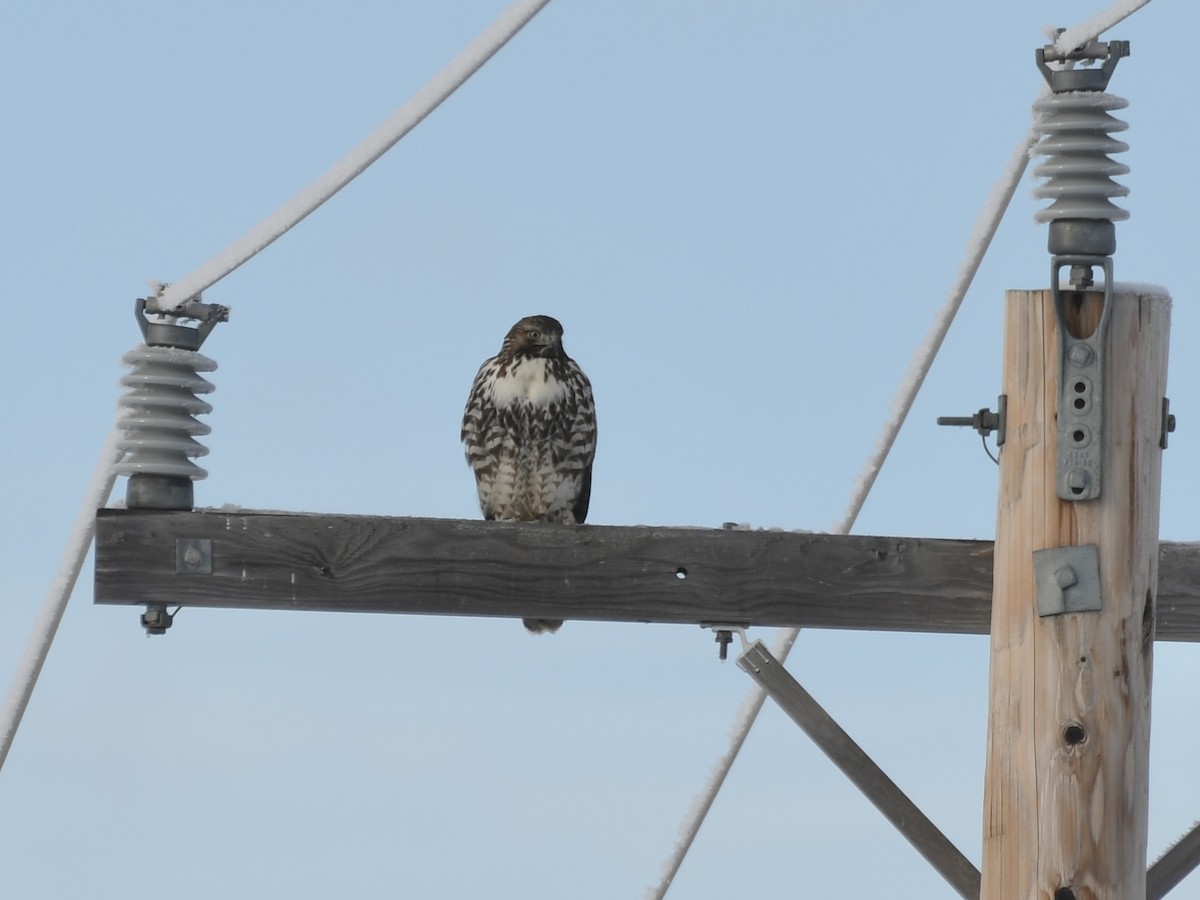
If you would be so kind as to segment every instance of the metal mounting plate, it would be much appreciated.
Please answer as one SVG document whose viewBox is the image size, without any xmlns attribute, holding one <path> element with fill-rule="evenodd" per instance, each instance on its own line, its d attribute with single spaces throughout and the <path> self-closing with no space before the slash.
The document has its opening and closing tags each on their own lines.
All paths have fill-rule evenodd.
<svg viewBox="0 0 1200 900">
<path fill-rule="evenodd" d="M 1102 608 L 1098 552 L 1096 544 L 1053 548 L 1035 551 L 1033 555 L 1038 611 L 1042 617 L 1072 612 L 1096 611 Z"/>
<path fill-rule="evenodd" d="M 1058 498 L 1071 501 L 1084 501 L 1098 498 L 1101 494 L 1103 462 L 1102 453 L 1104 362 L 1107 328 L 1113 304 L 1111 258 L 1055 256 L 1052 268 L 1052 289 L 1061 347 L 1058 423 L 1058 443 L 1056 485 Z M 1091 334 L 1085 337 L 1071 335 L 1067 320 L 1066 305 L 1076 292 L 1060 289 L 1057 271 L 1064 265 L 1082 263 L 1104 266 L 1105 279 L 1103 308 L 1099 322 Z"/>
</svg>

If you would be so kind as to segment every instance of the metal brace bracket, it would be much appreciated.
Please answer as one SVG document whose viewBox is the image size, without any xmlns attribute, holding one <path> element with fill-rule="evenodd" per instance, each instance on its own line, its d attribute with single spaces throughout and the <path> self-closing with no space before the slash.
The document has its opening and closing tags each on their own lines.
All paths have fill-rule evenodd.
<svg viewBox="0 0 1200 900">
<path fill-rule="evenodd" d="M 1104 350 L 1113 303 L 1112 258 L 1091 256 L 1054 256 L 1052 263 L 1052 293 L 1061 346 L 1060 397 L 1058 416 L 1057 495 L 1063 500 L 1078 501 L 1096 499 L 1101 493 L 1103 462 L 1102 455 Z M 1067 326 L 1066 302 L 1079 291 L 1060 289 L 1059 270 L 1065 266 L 1102 266 L 1105 274 L 1103 309 L 1099 323 L 1089 336 L 1081 337 L 1072 336 Z"/>
<path fill-rule="evenodd" d="M 1038 614 L 1043 617 L 1071 612 L 1096 611 L 1102 609 L 1098 551 L 1096 544 L 1045 549 L 1033 552 Z"/>
</svg>

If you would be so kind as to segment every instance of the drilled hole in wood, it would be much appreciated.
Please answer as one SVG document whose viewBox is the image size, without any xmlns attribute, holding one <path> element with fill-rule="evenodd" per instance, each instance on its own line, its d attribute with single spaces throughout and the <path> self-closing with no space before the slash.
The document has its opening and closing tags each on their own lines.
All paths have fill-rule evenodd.
<svg viewBox="0 0 1200 900">
<path fill-rule="evenodd" d="M 1076 900 L 1076 895 L 1070 887 L 1062 887 L 1055 891 L 1054 900 Z"/>
<path fill-rule="evenodd" d="M 1076 723 L 1071 723 L 1063 729 L 1063 739 L 1067 745 L 1073 746 L 1081 744 L 1086 740 L 1087 736 L 1085 729 L 1080 725 Z"/>
<path fill-rule="evenodd" d="M 688 575 L 687 569 L 681 566 L 676 569 L 675 576 L 676 578 L 681 581 L 686 579 Z"/>
</svg>

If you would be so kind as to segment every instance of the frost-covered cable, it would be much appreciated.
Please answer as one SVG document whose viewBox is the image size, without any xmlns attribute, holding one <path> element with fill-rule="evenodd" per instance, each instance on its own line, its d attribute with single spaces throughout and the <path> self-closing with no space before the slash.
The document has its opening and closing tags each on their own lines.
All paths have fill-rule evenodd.
<svg viewBox="0 0 1200 900">
<path fill-rule="evenodd" d="M 855 484 L 849 505 L 841 521 L 833 529 L 833 533 L 846 534 L 851 531 L 937 354 L 1028 164 L 1030 150 L 1039 135 L 1032 130 L 1015 150 L 1007 168 L 986 202 L 968 243 L 966 258 L 933 327 L 914 355 L 906 378 L 901 384 L 875 449 Z M 718 761 L 708 783 L 689 811 L 674 853 L 666 862 L 662 881 L 647 893 L 647 900 L 663 900 L 765 701 L 765 691 L 756 686 L 743 701 L 736 718 L 729 750 Z M 783 629 L 774 655 L 783 663 L 797 640 L 801 629 Z"/>
<path fill-rule="evenodd" d="M 119 431 L 113 428 L 104 446 L 65 547 L 59 573 L 50 585 L 0 714 L 0 768 L 2 768 L 73 589 L 94 536 L 96 510 L 105 505 L 115 482 L 114 466 L 122 454 L 118 449 Z"/>
<path fill-rule="evenodd" d="M 1030 151 L 1041 135 L 1032 127 L 1016 148 L 1005 170 L 986 201 L 968 241 L 966 257 L 932 328 L 910 361 L 909 372 L 899 388 L 875 449 L 855 484 L 849 505 L 841 521 L 833 528 L 833 533 L 846 534 L 851 531 L 959 309 L 1027 167 Z M 744 699 L 736 717 L 729 749 L 718 761 L 708 783 L 687 814 L 675 850 L 665 863 L 662 880 L 645 894 L 647 900 L 663 900 L 676 876 L 765 701 L 766 693 L 757 686 Z M 1083 25 L 1063 32 L 1072 42 L 1068 49 L 1095 39 L 1105 30 L 1146 4 L 1150 0 L 1124 0 Z M 775 654 L 781 663 L 785 662 L 800 633 L 800 628 L 782 630 Z M 1049 92 L 1044 87 L 1041 96 Z"/>
<path fill-rule="evenodd" d="M 517 0 L 438 74 L 342 160 L 245 235 L 189 275 L 166 288 L 157 298 L 159 310 L 179 307 L 248 260 L 307 216 L 387 151 L 461 85 L 516 34 L 550 0 Z M 3 766 L 94 536 L 94 512 L 107 504 L 115 481 L 114 466 L 123 455 L 116 448 L 122 432 L 113 424 L 63 554 L 59 570 L 45 598 L 0 715 L 0 769 Z"/>
<path fill-rule="evenodd" d="M 547 4 L 550 0 L 516 0 L 487 28 L 441 71 L 365 139 L 321 176 L 248 232 L 187 276 L 169 285 L 157 301 L 159 310 L 175 308 L 210 287 L 268 246 L 319 207 L 374 162 L 434 110 L 497 52 Z"/>
<path fill-rule="evenodd" d="M 1055 48 L 1064 54 L 1095 39 L 1113 26 L 1148 4 L 1151 0 L 1119 0 L 1112 6 L 1098 13 L 1086 22 L 1066 29 L 1055 39 Z"/>
<path fill-rule="evenodd" d="M 977 221 L 967 245 L 967 255 L 932 328 L 910 361 L 908 372 L 894 398 L 889 416 L 881 432 L 876 449 L 861 472 L 842 522 L 834 528 L 834 533 L 849 533 L 891 449 L 973 280 L 1029 162 L 1029 152 L 1041 134 L 1032 129 L 1015 149 L 1002 177 L 993 188 Z"/>
</svg>

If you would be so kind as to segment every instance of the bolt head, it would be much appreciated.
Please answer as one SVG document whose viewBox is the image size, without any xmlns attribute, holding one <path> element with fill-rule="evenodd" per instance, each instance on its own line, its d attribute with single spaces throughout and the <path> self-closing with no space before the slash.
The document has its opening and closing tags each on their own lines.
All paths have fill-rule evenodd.
<svg viewBox="0 0 1200 900">
<path fill-rule="evenodd" d="M 1086 343 L 1079 342 L 1072 345 L 1068 351 L 1068 357 L 1071 363 L 1078 367 L 1083 367 L 1091 364 L 1095 357 L 1093 349 Z"/>
<path fill-rule="evenodd" d="M 1078 575 L 1072 566 L 1064 566 L 1054 572 L 1056 582 L 1060 589 L 1064 590 L 1078 583 Z"/>
<path fill-rule="evenodd" d="M 1067 487 L 1078 494 L 1089 487 L 1091 480 L 1090 474 L 1086 469 L 1080 468 L 1074 468 L 1068 474 L 1066 480 Z"/>
</svg>

